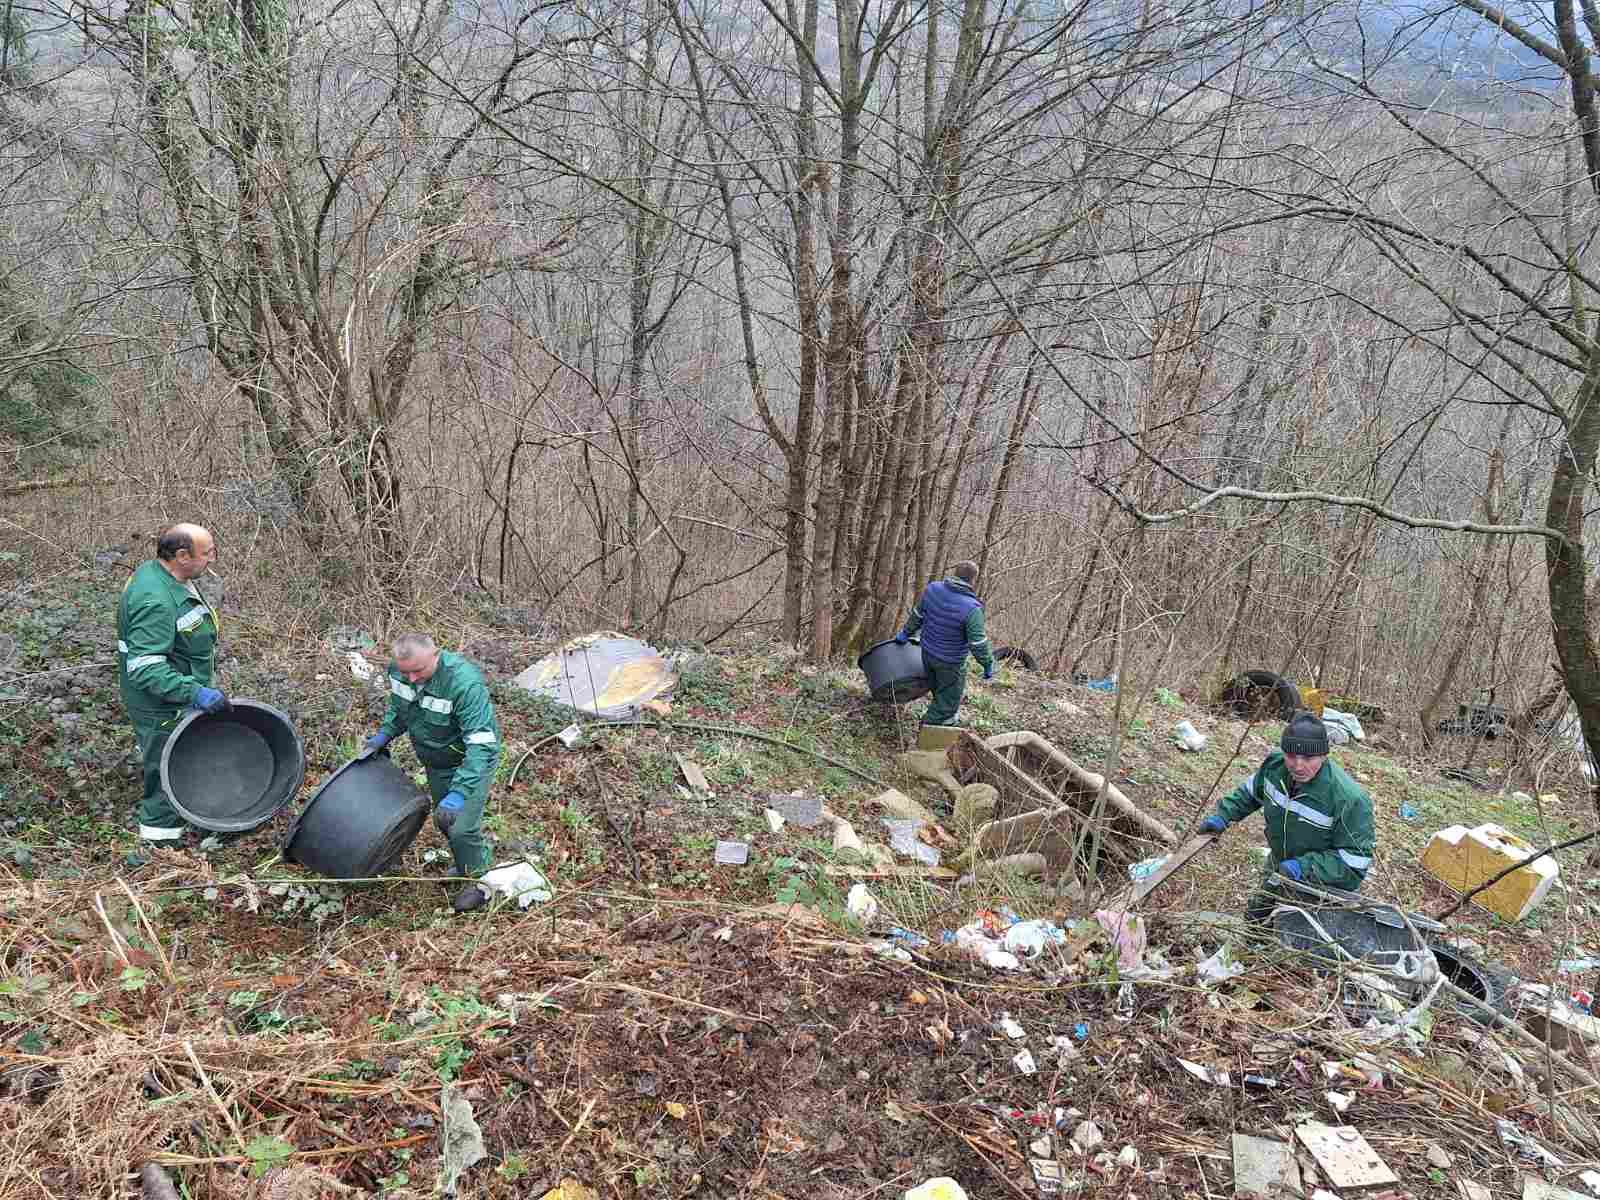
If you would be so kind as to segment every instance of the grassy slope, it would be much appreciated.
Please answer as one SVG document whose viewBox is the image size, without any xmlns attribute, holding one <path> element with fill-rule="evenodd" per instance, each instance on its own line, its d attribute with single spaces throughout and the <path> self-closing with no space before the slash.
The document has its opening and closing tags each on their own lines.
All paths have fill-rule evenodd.
<svg viewBox="0 0 1600 1200">
<path fill-rule="evenodd" d="M 433 882 L 312 890 L 296 868 L 272 861 L 290 814 L 213 852 L 166 856 L 134 881 L 145 915 L 162 940 L 158 948 L 112 878 L 127 844 L 138 780 L 106 650 L 118 573 L 110 569 L 62 578 L 0 613 L 22 681 L 0 679 L 0 718 L 4 888 L 9 933 L 0 1034 L 12 1055 L 50 1054 L 130 1036 L 155 1063 L 183 1073 L 161 1031 L 250 1041 L 269 1076 L 288 1039 L 366 1038 L 359 1050 L 327 1053 L 325 1072 L 371 1088 L 370 1110 L 351 1117 L 345 1145 L 407 1136 L 402 1085 L 426 1091 L 444 1077 L 487 1082 L 496 1039 L 469 1033 L 505 1020 L 502 992 L 538 993 L 611 972 L 639 991 L 570 1002 L 599 1028 L 648 993 L 693 987 L 708 1012 L 862 1009 L 888 1028 L 905 1030 L 906 988 L 859 964 L 841 973 L 802 966 L 838 933 L 735 933 L 745 991 L 717 992 L 710 931 L 778 898 L 808 901 L 843 927 L 843 882 L 822 872 L 833 853 L 821 830 L 769 833 L 759 813 L 767 793 L 798 788 L 821 795 L 870 839 L 869 784 L 806 753 L 817 750 L 936 806 L 942 798 L 899 768 L 895 756 L 915 737 L 912 721 L 866 705 L 855 671 L 807 668 L 788 652 L 754 641 L 688 662 L 672 719 L 758 728 L 791 748 L 716 733 L 662 729 L 597 731 L 576 753 L 548 745 L 524 761 L 522 752 L 565 723 L 569 715 L 516 693 L 504 680 L 546 648 L 485 627 L 463 645 L 492 671 L 508 748 L 488 823 L 502 845 L 537 848 L 562 894 L 535 914 L 463 921 L 448 916 L 446 891 Z M 1367 890 L 1437 913 L 1449 899 L 1412 864 L 1429 831 L 1443 823 L 1494 819 L 1535 841 L 1592 823 L 1586 800 L 1574 797 L 1533 810 L 1442 779 L 1432 767 L 1373 748 L 1339 754 L 1377 801 L 1381 860 Z M 289 710 L 307 743 L 307 793 L 378 723 L 384 701 L 307 629 L 285 635 L 252 624 L 230 614 L 224 685 Z M 1193 820 L 1219 776 L 1225 788 L 1256 764 L 1278 729 L 1246 729 L 1171 697 L 1142 715 L 1124 744 L 1120 784 L 1131 798 L 1179 830 Z M 1111 697 L 1005 669 L 991 686 L 973 682 L 965 715 L 981 733 L 1031 727 L 1093 769 L 1109 744 Z M 1541 975 L 1576 942 L 1596 946 L 1595 892 L 1577 887 L 1514 928 L 1469 909 L 1460 926 L 1525 973 Z M 1060 901 L 1035 884 L 1011 883 L 1002 894 L 966 895 L 919 885 L 877 887 L 894 916 L 933 935 L 987 903 L 1008 902 L 1026 915 L 1058 913 Z M 491 1142 L 506 1186 L 518 1193 L 518 1137 L 538 1147 L 536 1104 L 547 1042 L 536 1038 L 502 1079 Z M 1240 829 L 1158 894 L 1156 908 L 1236 908 L 1256 837 Z M 629 1124 L 626 1150 L 589 1147 L 578 1160 L 646 1196 L 660 1179 L 683 1185 L 694 1172 Z M 345 1180 L 404 1190 L 420 1140 L 345 1161 Z M 872 1080 L 910 1061 L 881 1028 L 836 1079 L 816 1067 L 831 1096 L 863 1072 Z M 284 1106 L 238 1109 L 253 1132 L 304 1149 L 328 1139 Z M 419 877 L 441 873 L 441 841 L 429 827 L 408 853 L 403 869 Z M 959 1027 L 996 985 L 979 979 L 952 999 L 943 1019 Z M 1212 738 L 1203 754 L 1178 753 L 1166 733 L 1184 715 Z M 700 798 L 680 790 L 675 754 L 692 755 L 716 791 Z M 891 1178 L 898 1127 L 882 1126 L 866 1178 Z M 749 837 L 752 856 L 743 868 L 713 865 L 712 844 L 725 837 Z M 515 1025 L 570 1038 L 556 1001 Z M 97 892 L 132 948 L 128 960 L 112 949 L 92 900 Z M 725 1103 L 721 1119 L 747 1135 L 762 1122 Z M 750 1052 L 755 1089 L 779 1067 Z M 196 1155 L 193 1137 L 139 1135 Z M 816 1149 L 837 1135 L 820 1115 L 809 1133 Z M 1414 826 L 1396 815 L 1407 799 L 1424 815 Z M 1561 862 L 1568 879 L 1581 878 L 1576 851 Z M 942 1095 L 948 1084 L 930 1076 L 919 1095 Z M 1013 1012 L 1047 1001 L 1012 994 Z M 736 1021 L 741 1043 L 761 1028 Z M 926 1146 L 950 1140 L 930 1125 Z M 569 1131 L 581 1108 L 559 1117 Z M 344 1120 L 324 1111 L 321 1129 Z M 797 981 L 775 996 L 773 980 Z"/>
</svg>

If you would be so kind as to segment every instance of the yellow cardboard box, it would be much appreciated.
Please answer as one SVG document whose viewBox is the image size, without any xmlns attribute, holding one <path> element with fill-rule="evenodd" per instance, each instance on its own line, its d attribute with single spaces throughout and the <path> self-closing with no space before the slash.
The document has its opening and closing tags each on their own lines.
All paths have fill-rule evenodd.
<svg viewBox="0 0 1600 1200">
<path fill-rule="evenodd" d="M 1509 921 L 1519 920 L 1545 899 L 1560 873 L 1555 858 L 1548 856 L 1529 861 L 1537 849 L 1498 825 L 1485 823 L 1476 827 L 1452 826 L 1434 833 L 1421 859 L 1424 869 L 1456 892 L 1465 893 L 1509 867 L 1516 867 L 1497 883 L 1474 896 L 1472 903 Z"/>
</svg>

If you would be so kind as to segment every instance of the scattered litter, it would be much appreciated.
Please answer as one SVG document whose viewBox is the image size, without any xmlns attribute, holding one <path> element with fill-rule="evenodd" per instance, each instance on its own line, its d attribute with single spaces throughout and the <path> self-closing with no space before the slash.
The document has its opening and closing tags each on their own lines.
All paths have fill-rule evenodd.
<svg viewBox="0 0 1600 1200">
<path fill-rule="evenodd" d="M 1234 1132 L 1232 1136 L 1232 1160 L 1234 1172 L 1234 1193 L 1236 1197 L 1300 1196 L 1304 1194 L 1299 1166 L 1291 1145 L 1284 1142 Z"/>
<path fill-rule="evenodd" d="M 1006 931 L 1003 943 L 1005 950 L 1015 955 L 1020 959 L 1032 959 L 1043 953 L 1046 944 L 1064 944 L 1066 940 L 1065 932 L 1048 920 L 1031 920 L 1016 923 Z"/>
<path fill-rule="evenodd" d="M 1516 987 L 1513 997 L 1519 1016 L 1528 1030 L 1541 1040 L 1547 1040 L 1554 1048 L 1564 1050 L 1585 1042 L 1600 1044 L 1600 1020 L 1569 1002 L 1568 996 L 1553 994 L 1547 984 L 1523 983 Z"/>
<path fill-rule="evenodd" d="M 1499 1117 L 1496 1121 L 1496 1129 L 1502 1141 L 1508 1148 L 1517 1150 L 1521 1155 L 1544 1166 L 1559 1167 L 1564 1165 L 1563 1161 L 1539 1143 L 1526 1135 L 1513 1122 Z"/>
<path fill-rule="evenodd" d="M 821 797 L 817 795 L 812 796 L 791 792 L 768 795 L 768 805 L 786 820 L 803 828 L 813 828 L 823 820 L 824 809 Z"/>
<path fill-rule="evenodd" d="M 1084 681 L 1081 685 L 1090 689 L 1105 692 L 1113 692 L 1117 691 L 1118 679 L 1117 673 L 1098 679 Z"/>
<path fill-rule="evenodd" d="M 1037 1067 L 1034 1059 L 1030 1051 L 1024 1048 L 1015 1055 L 1012 1061 L 1022 1075 L 1031 1075 L 1037 1074 Z"/>
<path fill-rule="evenodd" d="M 1142 860 L 1129 866 L 1128 875 L 1131 881 L 1137 883 L 1152 876 L 1170 859 L 1172 855 L 1162 855 Z"/>
<path fill-rule="evenodd" d="M 1476 1181 L 1464 1179 L 1457 1179 L 1458 1191 L 1462 1200 L 1492 1200 L 1492 1193 L 1490 1189 Z"/>
<path fill-rule="evenodd" d="M 546 1192 L 540 1200 L 599 1200 L 598 1192 L 577 1180 L 564 1177 L 557 1187 Z"/>
<path fill-rule="evenodd" d="M 900 962 L 909 963 L 913 961 L 913 957 L 904 947 L 897 945 L 894 941 L 885 939 L 869 944 L 869 949 L 877 955 Z"/>
<path fill-rule="evenodd" d="M 1325 1093 L 1325 1097 L 1338 1114 L 1344 1115 L 1354 1102 L 1355 1098 L 1352 1093 L 1331 1090 Z"/>
<path fill-rule="evenodd" d="M 1579 1177 L 1589 1189 L 1594 1196 L 1600 1197 L 1600 1171 L 1587 1170 L 1580 1173 Z"/>
<path fill-rule="evenodd" d="M 1408 800 L 1402 800 L 1398 810 L 1398 815 L 1407 822 L 1415 824 L 1421 822 L 1422 818 L 1420 811 L 1414 803 Z"/>
<path fill-rule="evenodd" d="M 1006 1013 L 1003 1011 L 995 1026 L 996 1030 L 1011 1040 L 1022 1040 L 1026 1035 L 1023 1027 Z"/>
<path fill-rule="evenodd" d="M 1041 1196 L 1058 1196 L 1066 1187 L 1066 1177 L 1062 1166 L 1056 1159 L 1030 1156 L 1028 1162 L 1035 1187 Z"/>
<path fill-rule="evenodd" d="M 1336 730 L 1346 735 L 1333 744 L 1341 744 L 1350 739 L 1361 741 L 1365 739 L 1364 730 L 1358 717 L 1354 714 L 1341 711 L 1325 705 L 1321 714 L 1321 719 L 1328 728 L 1331 742 Z"/>
<path fill-rule="evenodd" d="M 864 883 L 856 883 L 848 891 L 846 905 L 848 913 L 863 924 L 868 924 L 876 918 L 879 910 L 879 904 Z"/>
<path fill-rule="evenodd" d="M 1071 1059 L 1077 1057 L 1079 1052 L 1071 1037 L 1067 1035 L 1053 1035 L 1049 1038 L 1050 1046 L 1057 1056 L 1064 1060 Z"/>
<path fill-rule="evenodd" d="M 1569 1000 L 1572 1006 L 1587 1015 L 1594 1015 L 1595 999 L 1595 993 L 1584 989 L 1569 991 Z"/>
<path fill-rule="evenodd" d="M 749 844 L 745 842 L 719 839 L 716 843 L 714 854 L 714 863 L 721 865 L 743 865 L 748 861 Z"/>
<path fill-rule="evenodd" d="M 1296 1136 L 1312 1155 L 1321 1170 L 1335 1187 L 1358 1188 L 1398 1182 L 1398 1178 L 1377 1154 L 1358 1130 L 1348 1126 L 1331 1126 L 1317 1122 L 1307 1122 L 1296 1127 Z"/>
<path fill-rule="evenodd" d="M 968 1200 L 967 1195 L 959 1183 L 947 1177 L 935 1177 L 905 1192 L 902 1200 Z"/>
<path fill-rule="evenodd" d="M 676 1120 L 683 1120 L 687 1117 L 688 1110 L 686 1106 L 680 1102 L 672 1101 L 664 1103 L 664 1109 L 669 1116 Z"/>
<path fill-rule="evenodd" d="M 1231 1086 L 1231 1077 L 1228 1071 L 1208 1067 L 1179 1057 L 1178 1063 L 1192 1075 L 1204 1082 L 1218 1086 L 1226 1087 Z"/>
<path fill-rule="evenodd" d="M 1140 1153 L 1136 1147 L 1129 1144 L 1122 1146 L 1117 1158 L 1118 1166 L 1136 1169 L 1140 1166 L 1141 1160 Z"/>
<path fill-rule="evenodd" d="M 909 856 L 928 866 L 938 866 L 940 862 L 939 850 L 919 840 L 917 834 L 925 823 L 921 821 L 892 818 L 880 818 L 882 825 L 888 830 L 890 845 L 898 853 Z"/>
<path fill-rule="evenodd" d="M 762 814 L 769 827 L 769 831 L 775 834 L 781 831 L 785 824 L 785 818 L 772 808 L 765 808 Z"/>
<path fill-rule="evenodd" d="M 925 948 L 929 943 L 925 936 L 917 932 L 897 926 L 893 926 L 887 932 L 888 939 L 895 942 L 908 949 L 918 949 Z"/>
<path fill-rule="evenodd" d="M 580 723 L 575 722 L 570 724 L 559 732 L 556 737 L 568 749 L 572 749 L 580 739 L 582 731 Z"/>
<path fill-rule="evenodd" d="M 1426 1159 L 1430 1165 L 1441 1170 L 1450 1168 L 1453 1162 L 1452 1158 L 1446 1150 L 1436 1142 L 1429 1142 L 1426 1149 Z"/>
<path fill-rule="evenodd" d="M 458 1086 L 448 1082 L 441 1089 L 441 1105 L 443 1124 L 441 1135 L 441 1190 L 444 1196 L 454 1196 L 460 1176 L 473 1165 L 487 1157 L 480 1127 L 476 1122 L 470 1102 L 458 1093 Z"/>
<path fill-rule="evenodd" d="M 1559 868 L 1553 856 L 1535 857 L 1535 847 L 1496 824 L 1482 824 L 1471 829 L 1457 824 L 1434 833 L 1420 858 L 1423 868 L 1457 893 L 1466 893 L 1510 867 L 1510 873 L 1490 887 L 1475 894 L 1470 902 L 1509 921 L 1519 921 L 1544 900 L 1559 876 Z"/>
<path fill-rule="evenodd" d="M 1086 1155 L 1104 1142 L 1104 1135 L 1099 1126 L 1093 1121 L 1084 1121 L 1072 1132 L 1071 1141 L 1080 1154 Z"/>
<path fill-rule="evenodd" d="M 1089 1026 L 1085 1023 L 1080 1022 L 1075 1025 L 1073 1033 L 1074 1037 L 1079 1041 L 1087 1041 L 1090 1033 Z"/>
<path fill-rule="evenodd" d="M 712 789 L 701 767 L 692 759 L 681 753 L 675 753 L 674 757 L 682 773 L 686 783 L 695 791 L 704 794 L 710 794 Z"/>
<path fill-rule="evenodd" d="M 369 682 L 375 675 L 375 668 L 358 652 L 353 650 L 347 652 L 346 657 L 351 673 L 356 680 L 363 682 Z"/>
<path fill-rule="evenodd" d="M 547 879 L 535 866 L 525 860 L 498 866 L 484 874 L 477 882 L 479 886 L 515 901 L 519 908 L 527 909 L 534 902 L 545 902 L 553 899 L 553 891 Z"/>
<path fill-rule="evenodd" d="M 1224 942 L 1216 952 L 1196 965 L 1196 974 L 1203 984 L 1220 984 L 1245 973 L 1245 968 L 1233 959 L 1230 943 Z"/>
<path fill-rule="evenodd" d="M 1189 720 L 1186 719 L 1178 722 L 1174 728 L 1174 735 L 1176 743 L 1181 750 L 1192 752 L 1197 752 L 1205 749 L 1208 739 L 1205 735 L 1199 732 Z"/>
<path fill-rule="evenodd" d="M 1095 912 L 1094 917 L 1118 948 L 1118 969 L 1127 970 L 1141 966 L 1147 942 L 1147 932 L 1144 920 L 1138 914 L 1101 909 Z"/>
<path fill-rule="evenodd" d="M 1590 1200 L 1583 1193 L 1548 1183 L 1534 1175 L 1524 1174 L 1522 1178 L 1522 1200 Z"/>
<path fill-rule="evenodd" d="M 1600 958 L 1592 957 L 1586 957 L 1577 959 L 1561 960 L 1558 965 L 1558 971 L 1562 974 L 1572 974 L 1592 970 L 1600 969 Z"/>
<path fill-rule="evenodd" d="M 585 713 L 606 718 L 624 718 L 634 715 L 646 702 L 671 691 L 678 681 L 667 659 L 654 648 L 637 639 L 612 631 L 600 631 L 569 640 L 515 677 L 513 681 L 519 687 Z"/>
<path fill-rule="evenodd" d="M 833 845 L 835 852 L 851 850 L 863 855 L 867 854 L 866 848 L 861 842 L 850 823 L 841 819 L 835 822 Z"/>
</svg>

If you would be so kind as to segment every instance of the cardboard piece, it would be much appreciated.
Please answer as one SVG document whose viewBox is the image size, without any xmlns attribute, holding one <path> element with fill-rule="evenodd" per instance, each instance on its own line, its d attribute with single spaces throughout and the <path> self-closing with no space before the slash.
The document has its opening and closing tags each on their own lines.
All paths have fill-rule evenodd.
<svg viewBox="0 0 1600 1200">
<path fill-rule="evenodd" d="M 919 727 L 918 742 L 918 749 L 924 751 L 945 750 L 959 740 L 962 730 L 960 726 L 934 725 L 923 725 Z"/>
<path fill-rule="evenodd" d="M 1600 1048 L 1600 1019 L 1580 1012 L 1562 1001 L 1559 994 L 1553 1003 L 1547 984 L 1523 983 L 1517 986 L 1513 995 L 1514 1015 L 1528 1030 L 1541 1040 L 1547 1040 L 1553 1048 L 1576 1053 L 1586 1059 L 1590 1052 L 1584 1043 Z"/>
<path fill-rule="evenodd" d="M 1472 897 L 1471 903 L 1512 922 L 1522 919 L 1545 899 L 1559 875 L 1559 868 L 1554 858 L 1548 855 L 1535 859 L 1536 848 L 1498 825 L 1484 824 L 1471 828 L 1458 825 L 1439 830 L 1432 836 L 1420 860 L 1424 869 L 1457 893 L 1466 893 L 1507 868 L 1516 868 L 1494 885 Z"/>
<path fill-rule="evenodd" d="M 1292 1146 L 1286 1143 L 1234 1132 L 1232 1136 L 1232 1154 L 1234 1173 L 1234 1196 L 1240 1199 L 1281 1200 L 1304 1195 L 1299 1168 Z"/>
<path fill-rule="evenodd" d="M 1524 1174 L 1522 1178 L 1522 1200 L 1593 1200 L 1584 1193 L 1554 1185 L 1532 1175 Z"/>
<path fill-rule="evenodd" d="M 1296 1135 L 1313 1157 L 1334 1188 L 1357 1188 L 1397 1183 L 1398 1178 L 1367 1142 L 1359 1131 L 1349 1126 L 1331 1126 L 1316 1122 L 1307 1122 L 1295 1128 Z"/>
<path fill-rule="evenodd" d="M 691 788 L 699 792 L 708 793 L 712 790 L 701 768 L 691 759 L 680 753 L 674 756 L 683 774 L 685 780 Z"/>
</svg>

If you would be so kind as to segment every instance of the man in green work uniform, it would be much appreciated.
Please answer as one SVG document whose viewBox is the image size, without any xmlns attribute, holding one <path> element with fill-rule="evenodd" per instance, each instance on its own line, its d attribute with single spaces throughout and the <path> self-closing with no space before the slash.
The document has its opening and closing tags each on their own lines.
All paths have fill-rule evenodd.
<svg viewBox="0 0 1600 1200">
<path fill-rule="evenodd" d="M 1328 757 L 1329 744 L 1325 724 L 1309 712 L 1300 712 L 1284 727 L 1279 750 L 1270 753 L 1260 768 L 1219 802 L 1215 812 L 1200 823 L 1199 832 L 1218 834 L 1257 810 L 1262 810 L 1270 854 L 1266 875 L 1247 901 L 1245 916 L 1253 922 L 1264 922 L 1289 888 L 1276 881 L 1278 876 L 1329 888 L 1358 891 L 1376 850 L 1372 803 L 1365 790 Z"/>
<path fill-rule="evenodd" d="M 923 667 L 933 686 L 933 698 L 920 723 L 927 725 L 954 724 L 964 693 L 967 657 L 969 650 L 983 667 L 983 679 L 993 678 L 994 662 L 986 632 L 983 606 L 973 590 L 979 572 L 975 562 L 964 561 L 955 565 L 947 578 L 930 583 L 921 594 L 904 627 L 894 639 L 903 644 L 920 631 Z"/>
<path fill-rule="evenodd" d="M 434 822 L 447 839 L 455 863 L 451 874 L 471 881 L 489 867 L 489 846 L 480 829 L 486 798 L 500 755 L 499 731 L 488 689 L 479 670 L 462 656 L 441 650 L 427 634 L 406 634 L 392 644 L 393 661 L 388 670 L 390 694 L 388 711 L 379 731 L 366 740 L 366 754 L 382 751 L 395 736 L 407 732 L 426 772 L 435 809 Z M 469 881 L 451 902 L 460 914 L 482 907 L 489 895 Z"/>
<path fill-rule="evenodd" d="M 216 560 L 213 535 L 199 525 L 179 523 L 159 534 L 156 544 L 156 558 L 139 565 L 125 585 L 118 606 L 118 642 L 119 678 L 122 700 L 132 722 L 143 763 L 143 796 L 138 812 L 138 835 L 141 845 L 127 859 L 131 867 L 145 864 L 149 846 L 175 846 L 184 834 L 185 823 L 164 794 L 160 778 L 161 755 L 171 731 L 188 707 L 214 713 L 227 707 L 226 696 L 213 685 L 215 646 L 220 629 L 217 613 L 202 598 L 194 582 Z"/>
</svg>

